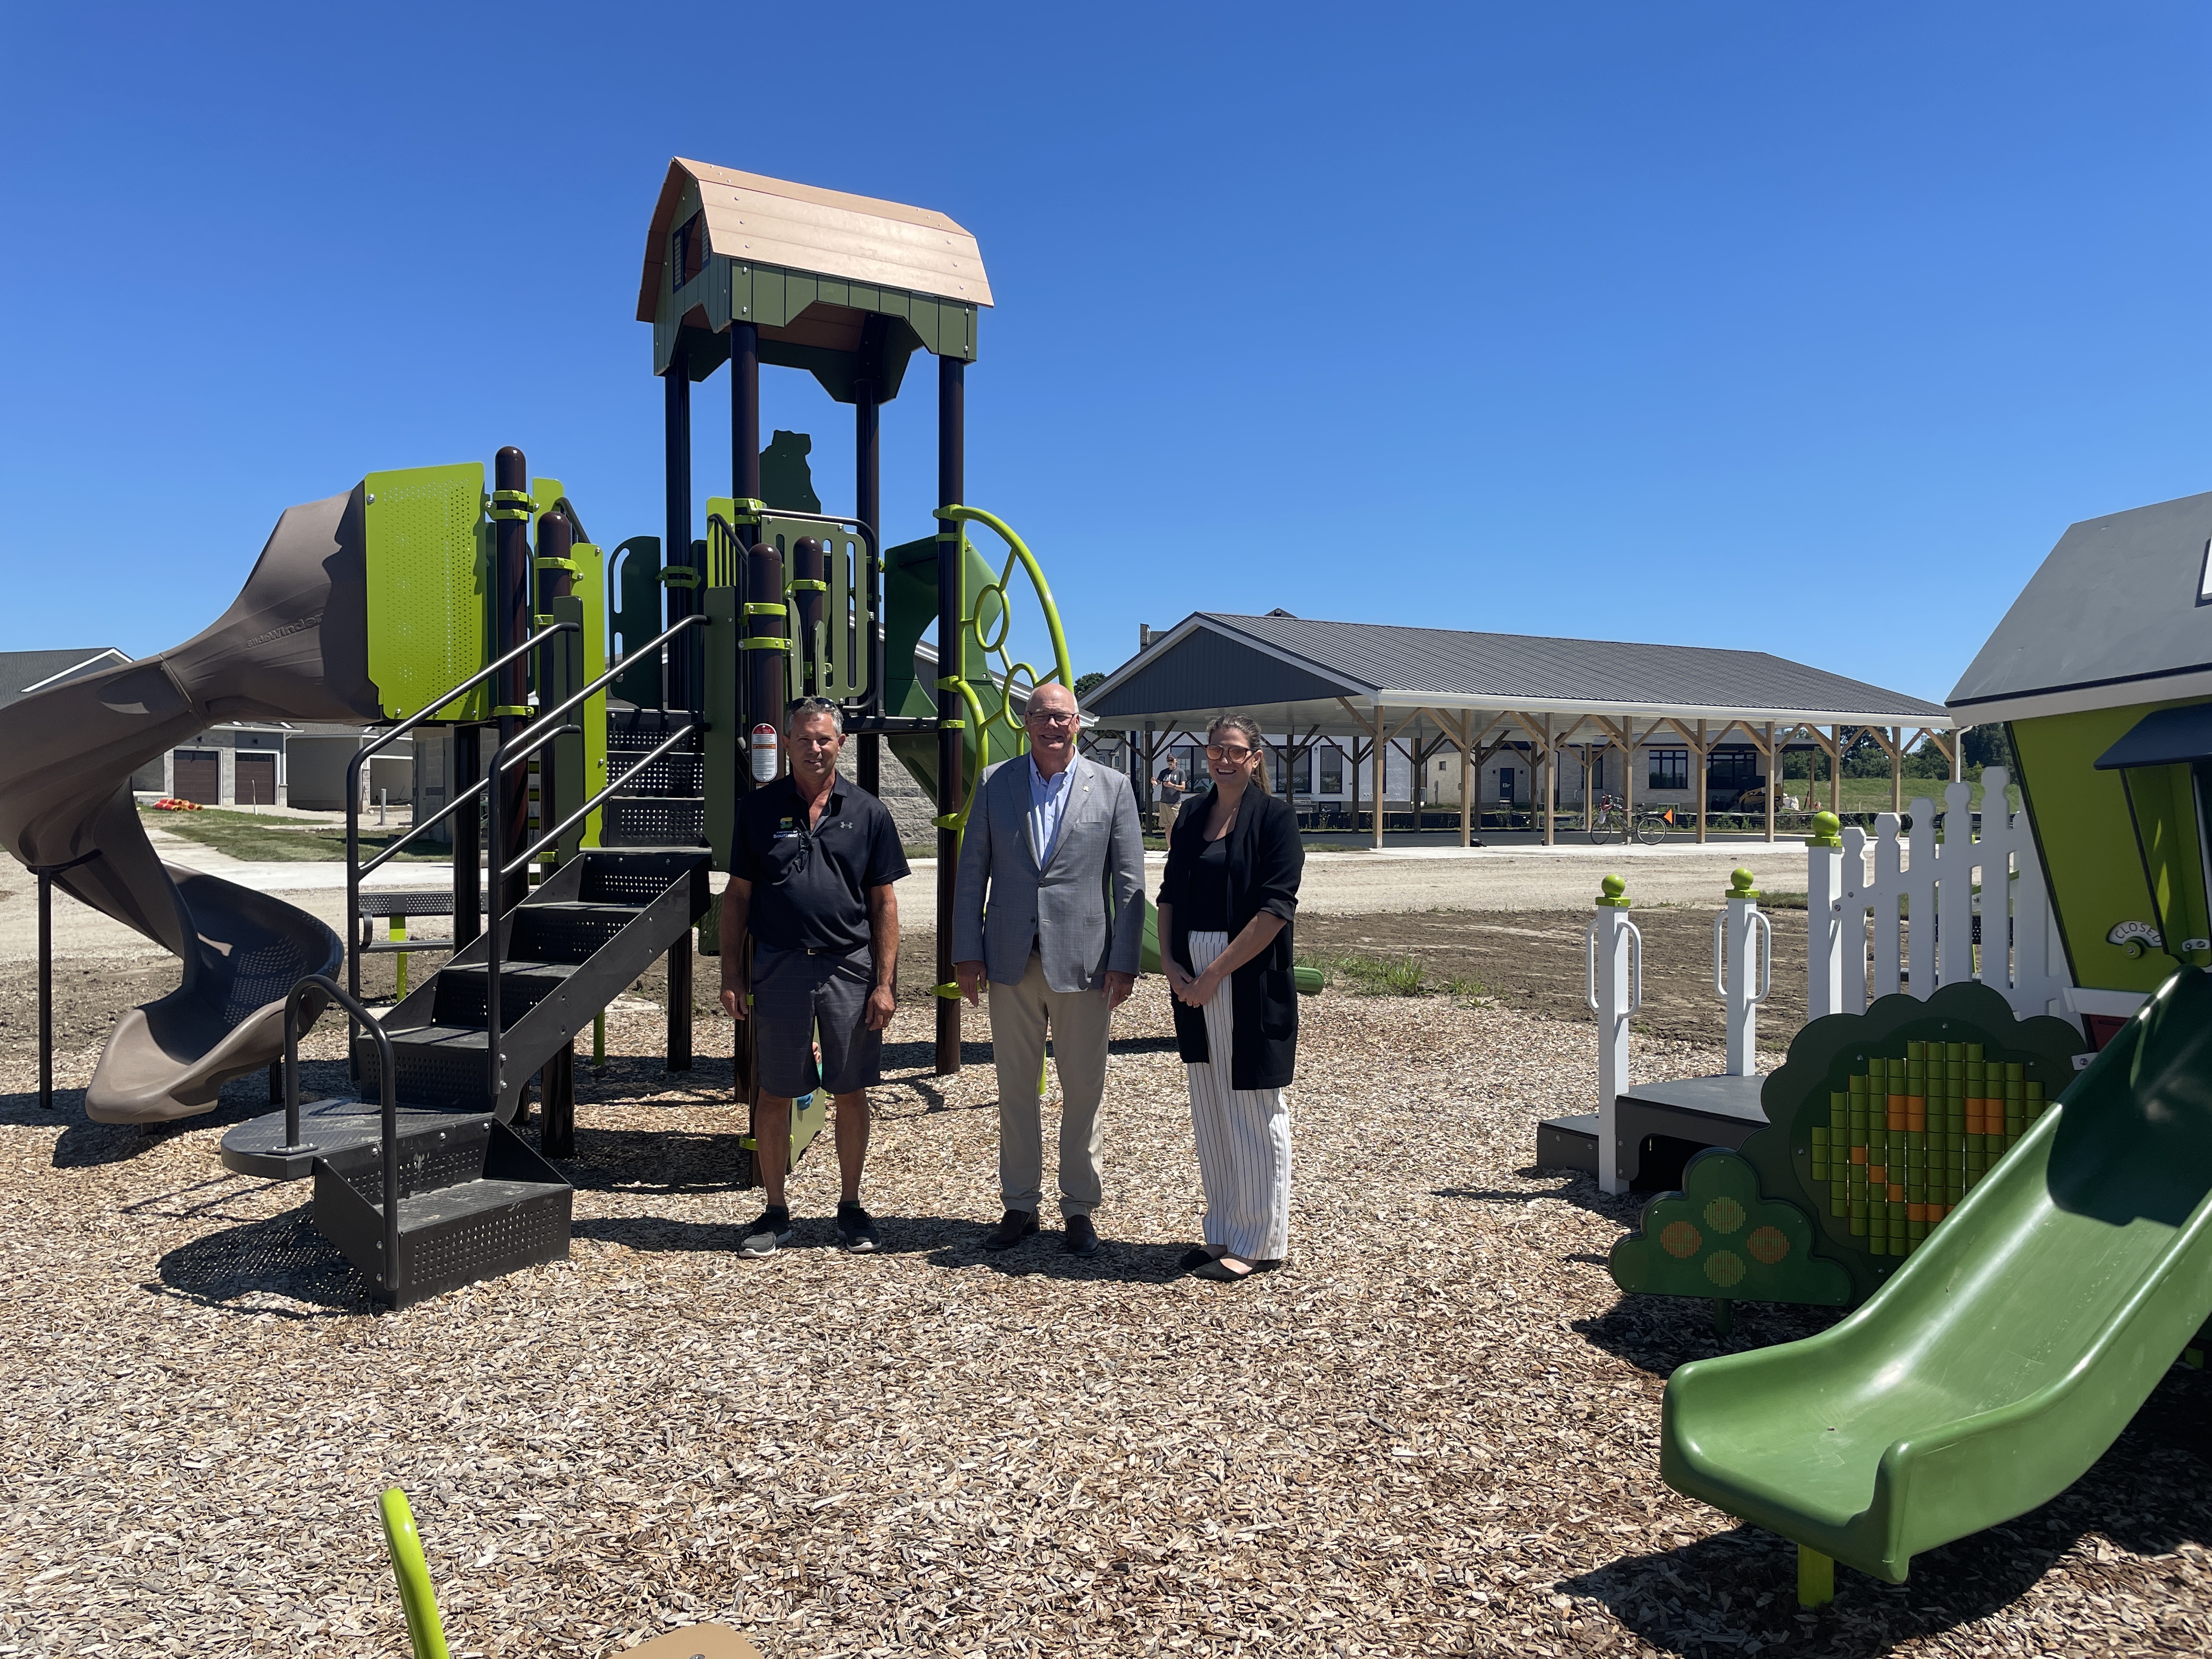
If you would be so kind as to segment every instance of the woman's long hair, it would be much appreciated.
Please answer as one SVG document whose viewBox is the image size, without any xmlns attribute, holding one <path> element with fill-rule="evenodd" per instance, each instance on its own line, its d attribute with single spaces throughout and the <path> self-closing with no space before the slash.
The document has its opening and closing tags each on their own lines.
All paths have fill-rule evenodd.
<svg viewBox="0 0 2212 1659">
<path fill-rule="evenodd" d="M 1225 730 L 1237 732 L 1244 738 L 1258 758 L 1249 776 L 1248 782 L 1263 795 L 1271 793 L 1268 775 L 1270 758 L 1258 724 L 1252 717 L 1241 714 L 1229 714 L 1217 718 L 1207 728 L 1206 741 L 1209 745 L 1218 740 L 1218 735 Z"/>
</svg>

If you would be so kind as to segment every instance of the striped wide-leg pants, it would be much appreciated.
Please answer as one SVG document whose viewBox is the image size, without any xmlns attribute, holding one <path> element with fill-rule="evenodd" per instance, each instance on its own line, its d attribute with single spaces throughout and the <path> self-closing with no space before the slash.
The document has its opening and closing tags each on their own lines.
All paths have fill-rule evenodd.
<svg viewBox="0 0 2212 1659">
<path fill-rule="evenodd" d="M 1280 1261 L 1287 1258 L 1291 1122 L 1285 1090 L 1239 1091 L 1231 1087 L 1233 1026 L 1231 986 L 1225 979 L 1204 1010 L 1210 1061 L 1187 1066 L 1196 1146 L 1206 1205 L 1203 1237 L 1208 1249 L 1249 1261 Z M 1226 933 L 1194 931 L 1187 936 L 1192 966 L 1201 974 L 1228 945 Z"/>
</svg>

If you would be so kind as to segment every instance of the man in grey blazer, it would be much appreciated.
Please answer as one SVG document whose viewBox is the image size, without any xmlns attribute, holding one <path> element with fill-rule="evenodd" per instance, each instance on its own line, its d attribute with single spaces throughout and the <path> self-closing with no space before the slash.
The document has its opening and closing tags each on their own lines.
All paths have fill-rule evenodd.
<svg viewBox="0 0 2212 1659">
<path fill-rule="evenodd" d="M 982 1242 L 987 1249 L 1006 1249 L 1036 1231 L 1042 1176 L 1039 1087 L 1049 1030 L 1062 1092 L 1059 1175 L 1066 1251 L 1087 1256 L 1098 1248 L 1091 1212 L 1102 1199 L 1098 1115 L 1105 1082 L 1110 1012 L 1131 993 L 1139 968 L 1145 912 L 1142 837 L 1136 802 L 1127 779 L 1077 754 L 1079 714 L 1072 691 L 1054 683 L 1035 690 L 1025 710 L 1030 755 L 994 766 L 982 779 L 963 838 L 953 925 L 955 970 L 962 994 L 975 1004 L 988 976 L 1000 1112 L 1000 1174 L 1006 1216 Z"/>
</svg>

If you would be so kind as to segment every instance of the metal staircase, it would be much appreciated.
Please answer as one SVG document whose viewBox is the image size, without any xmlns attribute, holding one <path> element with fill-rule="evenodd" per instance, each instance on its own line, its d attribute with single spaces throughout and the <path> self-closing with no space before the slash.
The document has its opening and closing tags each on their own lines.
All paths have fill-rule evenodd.
<svg viewBox="0 0 2212 1659">
<path fill-rule="evenodd" d="M 541 860 L 558 858 L 596 812 L 616 844 L 572 851 L 507 912 L 380 1016 L 349 989 L 319 975 L 299 981 L 288 1000 L 284 1109 L 235 1127 L 222 1139 L 222 1160 L 232 1170 L 283 1180 L 313 1177 L 315 1224 L 368 1278 L 379 1299 L 398 1307 L 470 1282 L 567 1255 L 573 1190 L 558 1169 L 514 1133 L 532 1075 L 547 1077 L 544 1138 L 557 1154 L 554 1077 L 569 1104 L 572 1042 L 662 956 L 689 969 L 689 932 L 710 903 L 698 721 L 683 712 L 609 708 L 610 782 L 523 848 L 495 849 L 483 890 L 510 892 Z M 501 826 L 528 764 L 557 738 L 576 732 L 579 708 L 604 692 L 619 668 L 574 689 L 505 738 L 484 774 L 410 837 L 461 811 Z M 354 1097 L 301 1102 L 296 1034 L 333 1001 L 353 1018 Z M 361 938 L 361 878 L 398 851 L 398 841 L 366 864 L 349 860 L 349 941 L 356 987 L 360 954 L 380 947 Z M 476 835 L 465 829 L 455 844 L 457 902 L 477 885 Z M 398 723 L 356 756 L 353 770 L 428 716 Z M 440 700 L 442 706 L 522 654 L 517 650 Z M 577 625 L 562 619 L 532 637 L 532 650 Z M 703 617 L 683 621 L 641 651 L 660 647 Z M 437 949 L 435 941 L 409 941 L 410 950 Z"/>
</svg>

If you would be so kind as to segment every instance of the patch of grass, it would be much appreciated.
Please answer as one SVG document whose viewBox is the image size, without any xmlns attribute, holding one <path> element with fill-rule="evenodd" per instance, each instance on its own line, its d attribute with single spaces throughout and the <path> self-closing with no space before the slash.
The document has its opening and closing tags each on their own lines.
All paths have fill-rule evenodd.
<svg viewBox="0 0 2212 1659">
<path fill-rule="evenodd" d="M 1762 892 L 1759 902 L 1762 908 L 1771 910 L 1783 909 L 1805 910 L 1808 907 L 1808 895 L 1801 891 L 1777 891 L 1768 890 Z"/>
<path fill-rule="evenodd" d="M 1483 982 L 1475 978 L 1455 976 L 1444 980 L 1442 989 L 1448 995 L 1465 1000 L 1476 1000 L 1488 998 L 1492 994 Z"/>
<path fill-rule="evenodd" d="M 141 808 L 142 822 L 239 860 L 255 862 L 335 861 L 344 858 L 345 839 L 343 826 L 261 817 L 249 813 L 207 809 L 196 812 L 168 812 Z M 383 851 L 400 831 L 362 833 L 358 842 L 365 858 Z M 403 850 L 394 861 L 439 860 L 449 854 L 427 844 L 422 850 Z"/>
<path fill-rule="evenodd" d="M 1414 997 L 1430 994 L 1436 988 L 1425 984 L 1422 963 L 1411 957 L 1382 957 L 1356 953 L 1336 956 L 1301 957 L 1298 963 L 1320 969 L 1326 985 L 1340 987 L 1351 995 Z"/>
</svg>

